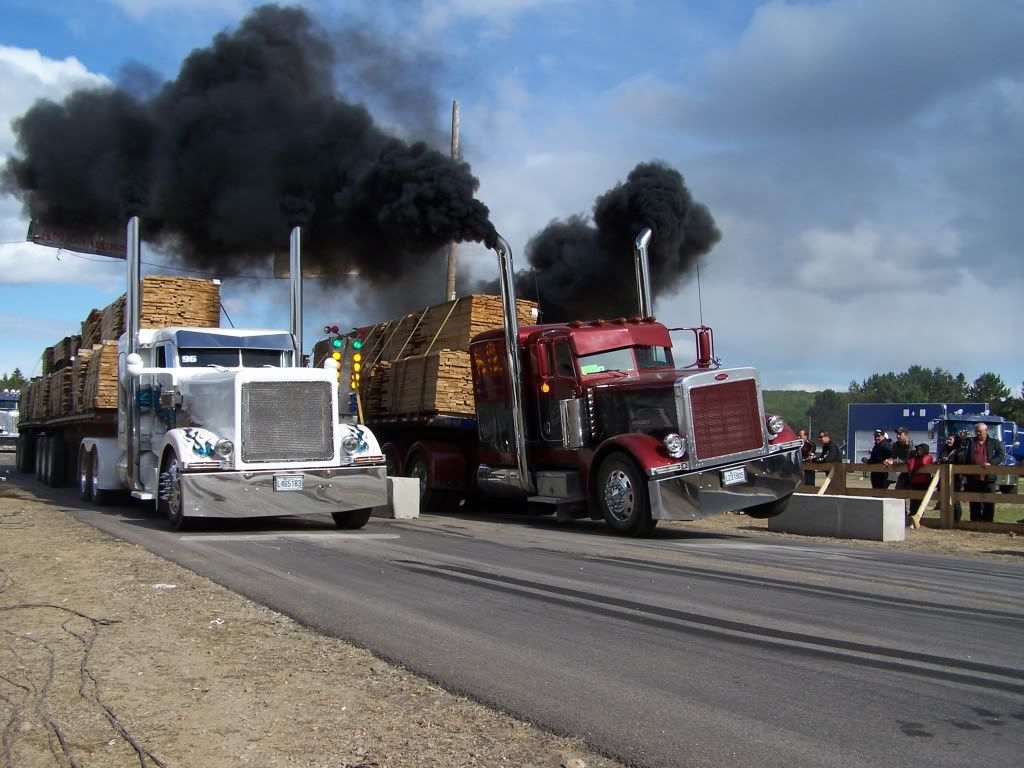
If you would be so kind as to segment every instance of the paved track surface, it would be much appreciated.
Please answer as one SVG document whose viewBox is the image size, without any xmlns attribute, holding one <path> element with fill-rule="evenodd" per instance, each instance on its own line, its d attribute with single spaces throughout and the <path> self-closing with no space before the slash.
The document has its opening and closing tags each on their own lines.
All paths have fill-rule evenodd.
<svg viewBox="0 0 1024 768">
<path fill-rule="evenodd" d="M 142 505 L 87 509 L 70 490 L 55 491 L 10 471 L 9 478 L 106 532 L 138 544 L 318 629 L 357 643 L 459 691 L 559 732 L 581 735 L 597 748 L 636 766 L 1018 766 L 1024 753 L 1024 565 L 674 529 L 638 542 L 610 536 L 600 524 L 564 525 L 503 515 L 428 517 L 409 523 L 373 520 L 362 532 L 340 532 L 320 519 L 221 522 L 184 534 L 172 533 Z"/>
</svg>

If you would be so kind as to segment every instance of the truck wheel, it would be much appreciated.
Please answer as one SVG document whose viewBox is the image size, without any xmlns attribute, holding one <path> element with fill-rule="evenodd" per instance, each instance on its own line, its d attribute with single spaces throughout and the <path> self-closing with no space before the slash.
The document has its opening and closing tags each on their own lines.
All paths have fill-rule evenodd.
<svg viewBox="0 0 1024 768">
<path fill-rule="evenodd" d="M 45 468 L 46 450 L 47 437 L 45 435 L 39 437 L 37 440 L 36 452 L 34 466 L 34 475 L 37 480 L 43 481 Z"/>
<path fill-rule="evenodd" d="M 168 523 L 172 529 L 178 531 L 186 529 L 188 525 L 188 519 L 184 514 L 184 506 L 185 502 L 181 479 L 181 472 L 177 456 L 169 453 L 160 476 L 159 491 L 160 497 L 159 510 L 166 516 Z"/>
<path fill-rule="evenodd" d="M 91 452 L 83 447 L 79 450 L 78 465 L 79 497 L 83 500 L 89 500 L 91 495 L 91 488 L 92 484 L 91 480 L 92 462 Z"/>
<path fill-rule="evenodd" d="M 428 487 L 430 477 L 429 466 L 425 457 L 420 453 L 416 453 L 408 460 L 406 476 L 419 480 L 420 494 L 420 511 L 447 512 L 458 505 L 458 497 L 444 490 Z"/>
<path fill-rule="evenodd" d="M 752 519 L 766 519 L 774 517 L 784 512 L 790 501 L 792 494 L 790 494 L 773 502 L 769 502 L 741 510 Z"/>
<path fill-rule="evenodd" d="M 648 535 L 658 522 L 651 518 L 646 481 L 633 459 L 621 451 L 615 451 L 607 456 L 599 467 L 595 489 L 598 504 L 608 525 L 618 533 L 635 536 Z"/>
<path fill-rule="evenodd" d="M 369 508 L 348 511 L 332 513 L 332 517 L 335 523 L 338 528 L 351 530 L 360 529 L 364 527 L 370 518 L 372 512 Z"/>
<path fill-rule="evenodd" d="M 100 467 L 99 450 L 89 452 L 90 459 L 89 482 L 89 499 L 92 504 L 96 506 L 104 506 L 108 505 L 112 502 L 115 492 L 99 488 Z"/>
<path fill-rule="evenodd" d="M 1017 484 L 1016 483 L 1012 484 L 1005 484 L 999 486 L 999 491 L 1004 494 L 1013 494 L 1017 492 Z"/>
<path fill-rule="evenodd" d="M 61 435 L 54 435 L 48 441 L 48 469 L 46 483 L 52 487 L 60 487 L 64 485 L 65 475 L 65 460 L 64 442 Z"/>
</svg>

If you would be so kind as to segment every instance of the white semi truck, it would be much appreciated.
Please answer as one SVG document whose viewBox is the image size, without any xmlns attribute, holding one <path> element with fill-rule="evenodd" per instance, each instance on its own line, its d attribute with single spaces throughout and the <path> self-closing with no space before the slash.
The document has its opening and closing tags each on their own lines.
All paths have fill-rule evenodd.
<svg viewBox="0 0 1024 768">
<path fill-rule="evenodd" d="M 368 520 L 371 508 L 387 504 L 385 459 L 372 432 L 356 423 L 343 423 L 340 410 L 337 364 L 330 359 L 320 368 L 302 368 L 302 291 L 300 230 L 292 230 L 290 254 L 291 332 L 183 327 L 140 329 L 140 269 L 139 220 L 133 217 L 127 228 L 126 332 L 119 339 L 117 351 L 117 410 L 104 421 L 103 414 L 85 413 L 22 419 L 18 447 L 17 467 L 55 486 L 74 478 L 83 498 L 102 506 L 117 492 L 153 504 L 176 530 L 201 517 L 255 517 L 329 513 L 340 528 L 361 528 Z"/>
</svg>

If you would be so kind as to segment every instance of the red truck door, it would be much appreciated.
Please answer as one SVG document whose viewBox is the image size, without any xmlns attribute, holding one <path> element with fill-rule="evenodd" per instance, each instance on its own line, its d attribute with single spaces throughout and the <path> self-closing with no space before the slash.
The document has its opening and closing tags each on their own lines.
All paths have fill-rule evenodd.
<svg viewBox="0 0 1024 768">
<path fill-rule="evenodd" d="M 561 447 L 563 431 L 559 405 L 560 400 L 579 397 L 578 384 L 574 361 L 567 336 L 543 338 L 540 342 L 539 354 L 543 356 L 545 363 L 540 385 L 536 389 L 538 425 L 538 434 L 543 442 Z"/>
</svg>

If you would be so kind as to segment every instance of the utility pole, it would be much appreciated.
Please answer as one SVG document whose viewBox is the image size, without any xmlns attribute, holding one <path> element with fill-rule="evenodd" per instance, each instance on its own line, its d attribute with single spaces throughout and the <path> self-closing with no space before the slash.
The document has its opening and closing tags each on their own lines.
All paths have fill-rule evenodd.
<svg viewBox="0 0 1024 768">
<path fill-rule="evenodd" d="M 446 289 L 446 300 L 451 301 L 456 299 L 456 241 L 451 241 L 448 245 L 447 278 Z M 452 160 L 458 161 L 460 152 L 459 141 L 459 101 L 453 101 L 452 108 L 451 151 Z"/>
</svg>

